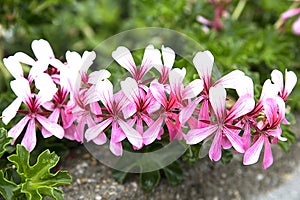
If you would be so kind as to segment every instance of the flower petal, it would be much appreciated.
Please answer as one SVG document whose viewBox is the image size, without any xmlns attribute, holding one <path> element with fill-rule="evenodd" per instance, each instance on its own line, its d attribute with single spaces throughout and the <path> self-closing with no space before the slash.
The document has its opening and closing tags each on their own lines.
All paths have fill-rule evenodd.
<svg viewBox="0 0 300 200">
<path fill-rule="evenodd" d="M 185 107 L 182 108 L 179 114 L 179 120 L 182 125 L 183 125 L 187 122 L 194 112 L 196 108 L 203 98 L 202 96 L 201 96 L 197 98 L 191 102 Z"/>
<path fill-rule="evenodd" d="M 288 96 L 291 93 L 297 82 L 297 78 L 296 74 L 292 71 L 287 71 L 286 69 L 285 74 L 285 91 L 287 94 Z"/>
<path fill-rule="evenodd" d="M 17 61 L 16 57 L 12 56 L 7 57 L 9 58 L 4 58 L 3 61 L 4 64 L 7 69 L 10 73 L 15 79 L 20 78 L 24 76 L 23 74 L 23 70 L 21 64 Z"/>
<path fill-rule="evenodd" d="M 25 64 L 32 66 L 35 62 L 35 60 L 31 58 L 31 57 L 26 54 L 22 52 L 16 52 L 18 53 L 14 54 L 14 56 L 16 59 L 18 61 Z"/>
<path fill-rule="evenodd" d="M 16 95 L 16 96 L 20 98 L 25 102 L 25 100 L 26 100 L 29 95 L 30 97 L 31 91 L 30 93 L 30 88 L 28 80 L 24 78 L 18 78 L 18 79 L 11 81 L 10 84 L 11 88 Z"/>
<path fill-rule="evenodd" d="M 246 76 L 245 76 L 244 72 L 243 72 L 239 70 L 235 70 L 227 74 L 214 83 L 214 87 L 215 86 L 219 84 L 220 84 L 225 88 L 229 88 L 236 89 L 239 84 L 243 81 Z"/>
<path fill-rule="evenodd" d="M 258 161 L 260 153 L 262 149 L 264 141 L 264 137 L 262 134 L 251 147 L 247 149 L 244 155 L 243 164 L 246 165 L 250 165 L 256 163 Z"/>
<path fill-rule="evenodd" d="M 172 69 L 169 74 L 169 80 L 171 91 L 177 96 L 178 100 L 181 100 L 182 96 L 183 84 L 183 80 L 186 74 L 186 69 L 184 68 L 180 69 L 178 68 L 174 68 L 176 69 Z"/>
<path fill-rule="evenodd" d="M 254 98 L 254 86 L 253 81 L 250 77 L 246 76 L 244 76 L 241 81 L 238 84 L 237 83 L 235 88 L 238 95 L 240 97 L 247 95 L 253 98 Z"/>
<path fill-rule="evenodd" d="M 151 45 L 148 45 L 145 49 L 145 51 L 143 57 L 142 63 L 140 69 L 139 79 L 140 79 L 154 66 L 162 66 L 161 58 L 161 54 L 159 50 L 153 47 L 155 46 Z"/>
<path fill-rule="evenodd" d="M 300 13 L 300 8 L 294 8 L 292 9 L 291 9 L 281 14 L 280 19 L 284 21 L 291 17 L 292 17 Z"/>
<path fill-rule="evenodd" d="M 251 97 L 247 95 L 240 97 L 238 100 L 230 110 L 227 114 L 226 119 L 227 120 L 231 121 L 232 120 L 242 116 L 250 112 L 254 109 L 255 103 L 254 99 Z"/>
<path fill-rule="evenodd" d="M 162 51 L 162 55 L 165 68 L 166 67 L 170 69 L 172 68 L 175 60 L 175 54 L 174 50 L 168 47 L 164 47 L 163 44 L 161 49 Z"/>
<path fill-rule="evenodd" d="M 216 132 L 218 133 L 216 133 L 211 146 L 209 152 L 209 156 L 211 160 L 215 161 L 219 161 L 221 159 L 222 151 L 222 134 L 220 130 L 218 131 Z"/>
<path fill-rule="evenodd" d="M 131 144 L 135 146 L 135 147 L 139 149 L 142 148 L 143 144 L 143 139 L 139 132 L 134 129 L 127 123 L 122 120 L 118 120 L 118 122 L 121 128 L 124 132 L 127 138 Z"/>
<path fill-rule="evenodd" d="M 11 120 L 12 119 L 14 118 L 17 113 L 17 112 L 21 105 L 22 101 L 22 99 L 17 97 L 2 113 L 2 120 L 5 125 L 7 125 Z"/>
<path fill-rule="evenodd" d="M 38 40 L 34 40 L 31 45 L 33 51 L 37 59 L 40 60 L 46 59 L 47 60 L 53 58 L 54 58 L 54 54 L 52 49 L 50 45 L 46 40 L 42 39 Z"/>
<path fill-rule="evenodd" d="M 183 101 L 185 99 L 190 99 L 195 97 L 202 91 L 204 87 L 203 86 L 203 81 L 199 79 L 196 79 L 189 83 L 183 91 L 182 93 L 182 97 Z"/>
<path fill-rule="evenodd" d="M 161 84 L 157 82 L 152 82 L 150 86 L 150 89 L 151 93 L 155 99 L 157 101 L 166 109 L 168 105 L 167 98 L 164 91 L 164 85 Z"/>
<path fill-rule="evenodd" d="M 101 132 L 100 134 L 93 139 L 93 142 L 98 145 L 102 145 L 106 143 L 107 139 L 107 138 L 104 132 Z"/>
<path fill-rule="evenodd" d="M 214 112 L 217 118 L 218 122 L 223 122 L 223 121 L 225 118 L 225 112 L 226 106 L 225 108 L 226 98 L 226 92 L 223 86 L 221 85 L 217 85 L 215 86 L 210 88 L 209 93 L 209 100 L 213 109 Z"/>
<path fill-rule="evenodd" d="M 231 143 L 235 150 L 239 152 L 239 153 L 243 153 L 245 152 L 244 147 L 243 141 L 241 137 L 239 136 L 237 131 L 232 131 L 229 127 L 228 129 L 225 125 L 223 128 L 223 131 L 228 139 Z"/>
<path fill-rule="evenodd" d="M 26 148 L 30 153 L 33 150 L 36 145 L 37 140 L 36 136 L 35 121 L 34 119 L 31 119 L 28 124 L 28 126 L 24 136 L 22 140 L 21 144 L 26 147 Z"/>
<path fill-rule="evenodd" d="M 123 151 L 122 147 L 122 143 L 120 142 L 115 142 L 117 143 L 110 141 L 110 147 L 109 145 L 110 150 L 114 155 L 118 156 L 122 156 L 122 149 Z"/>
<path fill-rule="evenodd" d="M 211 82 L 211 74 L 214 61 L 214 58 L 210 51 L 205 51 L 201 52 L 198 52 L 193 59 L 193 62 L 200 77 L 204 82 L 204 84 L 208 87 L 210 86 Z"/>
<path fill-rule="evenodd" d="M 119 46 L 116 50 L 112 52 L 112 56 L 116 62 L 117 62 L 124 68 L 131 73 L 132 77 L 133 76 L 135 75 L 136 67 L 136 66 L 130 51 L 129 50 L 129 49 L 123 46 Z"/>
<path fill-rule="evenodd" d="M 87 129 L 85 133 L 85 137 L 88 142 L 91 140 L 95 139 L 98 135 L 102 133 L 111 123 L 114 120 L 111 118 L 109 118 L 96 125 Z"/>
<path fill-rule="evenodd" d="M 283 75 L 282 74 L 279 70 L 276 69 L 272 71 L 271 74 L 271 79 L 274 84 L 279 88 L 279 91 L 283 91 L 284 87 L 283 79 Z"/>
<path fill-rule="evenodd" d="M 26 116 L 22 119 L 14 126 L 8 131 L 8 135 L 9 137 L 13 137 L 14 138 L 14 142 L 13 140 L 14 143 L 19 136 L 23 130 L 30 118 L 31 117 Z"/>
<path fill-rule="evenodd" d="M 199 143 L 213 134 L 218 130 L 218 126 L 216 125 L 211 125 L 206 127 L 198 129 L 193 129 L 189 131 L 185 137 L 187 144 L 195 144 Z"/>
<path fill-rule="evenodd" d="M 105 80 L 103 79 L 108 79 L 111 75 L 112 74 L 108 71 L 103 69 L 104 70 L 95 71 L 89 74 L 89 76 L 88 83 L 93 84 L 97 84 L 99 82 Z"/>
<path fill-rule="evenodd" d="M 136 81 L 133 78 L 129 77 L 128 77 L 124 80 L 126 81 L 121 81 L 121 86 L 122 90 L 127 98 L 133 103 L 139 103 L 140 95 L 138 85 Z"/>
<path fill-rule="evenodd" d="M 155 141 L 156 137 L 157 138 L 162 127 L 163 117 L 160 117 L 144 132 L 143 137 L 143 143 L 146 145 L 148 145 Z"/>
<path fill-rule="evenodd" d="M 264 152 L 263 165 L 263 169 L 266 169 L 272 165 L 273 161 L 273 157 L 271 148 L 269 140 L 267 137 L 264 137 Z"/>
<path fill-rule="evenodd" d="M 43 116 L 39 115 L 36 115 L 36 118 L 38 121 L 43 127 L 44 128 L 55 136 L 60 139 L 62 139 L 64 135 L 64 130 L 61 126 L 57 124 L 52 122 L 48 119 Z"/>
</svg>

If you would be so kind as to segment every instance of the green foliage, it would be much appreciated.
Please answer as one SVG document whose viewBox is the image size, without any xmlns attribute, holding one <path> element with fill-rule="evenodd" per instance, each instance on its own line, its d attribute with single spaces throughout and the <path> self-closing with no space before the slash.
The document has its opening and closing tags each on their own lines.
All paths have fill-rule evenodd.
<svg viewBox="0 0 300 200">
<path fill-rule="evenodd" d="M 178 161 L 176 161 L 174 162 L 168 166 L 164 168 L 163 167 L 163 171 L 165 175 L 166 176 L 169 183 L 174 186 L 179 185 L 183 178 L 183 172 Z"/>
<path fill-rule="evenodd" d="M 197 160 L 198 161 L 200 153 L 200 150 L 202 146 L 202 143 L 198 143 L 200 144 L 193 145 L 189 145 L 185 153 L 183 154 L 182 159 L 182 160 L 190 165 L 194 164 Z"/>
<path fill-rule="evenodd" d="M 156 171 L 155 171 L 143 173 L 140 174 L 140 183 L 141 187 L 144 191 L 149 192 L 158 185 L 159 182 L 161 177 L 160 174 L 159 170 L 158 170 Z"/>
<path fill-rule="evenodd" d="M 39 199 L 43 199 L 43 197 L 47 196 L 57 200 L 63 199 L 63 192 L 59 189 L 54 186 L 57 186 L 67 184 L 71 184 L 71 178 L 67 171 L 58 171 L 54 174 L 49 171 L 58 164 L 59 158 L 54 152 L 50 153 L 50 151 L 46 150 L 39 155 L 35 164 L 30 166 L 30 158 L 31 156 L 24 146 L 17 144 L 16 153 L 7 157 L 7 161 L 1 158 L 0 183 L 0 193 L 2 197 L 9 200 L 12 199 L 23 199 L 25 198 L 34 200 Z M 11 153 L 13 148 L 8 148 L 10 143 L 11 143 L 12 139 L 7 136 L 7 131 L 1 127 L 0 132 L 0 157 L 6 152 Z M 4 166 L 3 162 L 4 160 L 6 164 Z"/>
</svg>

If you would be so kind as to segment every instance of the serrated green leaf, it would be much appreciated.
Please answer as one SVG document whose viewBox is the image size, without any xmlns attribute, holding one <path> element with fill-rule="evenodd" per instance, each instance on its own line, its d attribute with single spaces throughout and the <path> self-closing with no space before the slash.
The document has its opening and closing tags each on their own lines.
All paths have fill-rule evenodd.
<svg viewBox="0 0 300 200">
<path fill-rule="evenodd" d="M 140 174 L 140 183 L 141 187 L 144 191 L 149 192 L 155 188 L 158 184 L 160 180 L 160 173 L 158 169 L 157 171 L 155 171 L 143 173 Z"/>
<path fill-rule="evenodd" d="M 7 132 L 4 128 L 0 128 L 0 158 L 1 158 L 3 154 L 7 151 L 7 146 L 12 142 L 13 138 L 7 136 Z"/>
<path fill-rule="evenodd" d="M 194 164 L 199 158 L 200 151 L 202 144 L 203 143 L 199 143 L 199 144 L 188 146 L 187 150 L 186 151 L 183 155 L 182 157 L 183 161 L 189 164 L 190 165 Z"/>
<path fill-rule="evenodd" d="M 2 170 L 0 170 L 0 193 L 5 199 L 9 200 L 13 199 L 14 194 L 13 192 L 18 189 L 18 186 L 14 183 L 8 180 L 4 177 L 4 174 Z"/>
<path fill-rule="evenodd" d="M 8 159 L 10 161 L 17 167 L 17 171 L 20 175 L 22 179 L 21 192 L 25 193 L 28 199 L 36 200 L 37 199 L 42 199 L 43 195 L 47 195 L 51 194 L 53 198 L 57 198 L 60 199 L 59 193 L 61 193 L 56 189 L 52 187 L 64 184 L 71 184 L 71 178 L 67 171 L 59 171 L 54 174 L 50 173 L 50 169 L 51 169 L 57 165 L 59 158 L 54 152 L 50 153 L 50 151 L 46 150 L 40 154 L 38 158 L 36 163 L 32 166 L 29 165 L 30 155 L 28 151 L 27 151 L 25 147 L 21 145 L 17 145 L 17 149 L 16 154 L 9 156 Z"/>
<path fill-rule="evenodd" d="M 178 185 L 182 180 L 183 178 L 183 172 L 180 165 L 178 161 L 175 161 L 170 165 L 164 168 L 163 167 L 164 174 L 165 174 L 167 178 L 169 183 L 174 186 Z"/>
</svg>

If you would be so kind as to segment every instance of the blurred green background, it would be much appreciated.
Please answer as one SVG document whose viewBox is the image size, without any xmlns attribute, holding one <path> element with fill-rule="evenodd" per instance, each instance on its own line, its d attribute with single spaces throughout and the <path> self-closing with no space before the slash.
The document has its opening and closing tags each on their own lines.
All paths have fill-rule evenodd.
<svg viewBox="0 0 300 200">
<path fill-rule="evenodd" d="M 287 68 L 296 72 L 299 78 L 300 58 L 300 36 L 294 35 L 291 31 L 291 25 L 295 17 L 289 20 L 278 30 L 275 25 L 279 18 L 281 13 L 292 7 L 298 6 L 294 1 L 270 0 L 214 0 L 226 10 L 222 19 L 223 27 L 220 31 L 209 30 L 209 32 L 203 31 L 203 25 L 196 20 L 198 14 L 212 20 L 215 15 L 215 7 L 207 1 L 203 0 L 94 0 L 85 1 L 81 0 L 3 0 L 0 9 L 0 55 L 1 59 L 20 51 L 33 55 L 30 46 L 32 40 L 43 38 L 49 41 L 55 53 L 56 57 L 64 59 L 64 53 L 68 50 L 77 51 L 81 53 L 85 50 L 91 50 L 102 41 L 115 34 L 128 29 L 151 26 L 169 28 L 186 34 L 200 43 L 204 48 L 209 50 L 213 53 L 217 65 L 222 74 L 226 73 L 234 69 L 240 69 L 253 78 L 256 84 L 255 88 L 259 91 L 261 83 L 270 76 L 271 71 L 276 68 L 283 71 Z M 1 62 L 0 67 L 0 112 L 11 102 L 14 97 L 9 87 L 9 82 L 12 78 Z M 297 100 L 300 96 L 300 82 L 292 94 L 290 105 L 294 108 L 300 108 L 300 104 Z"/>
</svg>

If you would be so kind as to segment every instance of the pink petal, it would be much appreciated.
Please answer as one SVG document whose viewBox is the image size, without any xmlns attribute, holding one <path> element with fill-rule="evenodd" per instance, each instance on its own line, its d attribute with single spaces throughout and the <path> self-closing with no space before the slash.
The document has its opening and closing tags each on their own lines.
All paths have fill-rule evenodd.
<svg viewBox="0 0 300 200">
<path fill-rule="evenodd" d="M 143 137 L 143 143 L 146 145 L 148 145 L 155 141 L 156 137 L 157 138 L 162 127 L 163 117 L 160 117 L 144 132 Z"/>
<path fill-rule="evenodd" d="M 143 144 L 143 139 L 139 132 L 134 129 L 128 124 L 122 120 L 118 120 L 118 122 L 121 128 L 124 132 L 126 136 L 130 143 L 139 149 L 142 148 Z"/>
<path fill-rule="evenodd" d="M 211 25 L 211 21 L 200 15 L 198 15 L 196 19 L 198 22 L 204 25 L 206 25 L 210 26 Z"/>
<path fill-rule="evenodd" d="M 180 68 L 176 68 L 172 70 L 171 70 L 169 74 L 169 80 L 171 91 L 179 98 L 181 98 L 178 100 L 181 100 L 182 93 L 183 87 L 183 80 L 186 74 L 186 70 L 185 68 L 179 69 Z"/>
<path fill-rule="evenodd" d="M 227 120 L 232 121 L 230 120 L 236 119 L 250 112 L 254 109 L 255 103 L 254 99 L 251 97 L 247 95 L 239 98 L 238 100 L 230 110 L 227 114 L 226 119 Z"/>
<path fill-rule="evenodd" d="M 22 101 L 22 99 L 17 97 L 2 113 L 2 120 L 5 125 L 7 125 L 11 120 L 12 119 L 14 118 L 17 113 L 17 112 L 21 105 Z"/>
<path fill-rule="evenodd" d="M 113 86 L 111 82 L 108 80 L 106 79 L 100 82 L 96 85 L 96 89 L 97 93 L 96 93 L 99 97 L 99 98 L 105 106 L 106 107 L 111 109 L 114 97 L 113 99 Z"/>
<path fill-rule="evenodd" d="M 135 74 L 136 66 L 130 51 L 125 47 L 123 46 L 121 46 L 116 49 L 116 50 L 112 52 L 112 56 L 116 62 L 117 62 L 124 68 L 132 74 L 133 77 Z"/>
<path fill-rule="evenodd" d="M 273 157 L 271 147 L 269 141 L 270 140 L 266 137 L 264 137 L 264 152 L 263 165 L 263 169 L 266 169 L 272 165 L 273 161 Z"/>
<path fill-rule="evenodd" d="M 218 126 L 216 125 L 211 125 L 206 127 L 198 129 L 193 129 L 189 131 L 185 137 L 186 143 L 189 144 L 195 144 L 199 143 L 213 134 L 218 130 Z"/>
<path fill-rule="evenodd" d="M 193 62 L 200 77 L 204 82 L 204 83 L 208 89 L 211 83 L 211 74 L 214 61 L 214 58 L 210 51 L 204 51 L 202 52 L 198 52 L 193 59 Z"/>
<path fill-rule="evenodd" d="M 291 17 L 292 17 L 300 13 L 300 8 L 294 8 L 292 9 L 291 9 L 281 14 L 280 19 L 284 21 Z"/>
<path fill-rule="evenodd" d="M 222 143 L 222 135 L 221 131 L 217 131 L 217 132 L 214 138 L 211 146 L 209 152 L 209 156 L 211 160 L 215 161 L 219 161 L 221 159 L 222 151 L 221 145 Z"/>
<path fill-rule="evenodd" d="M 274 99 L 270 98 L 269 98 L 265 100 L 263 105 L 265 114 L 266 114 L 268 121 L 271 126 L 276 122 L 277 118 L 278 107 L 276 101 Z"/>
<path fill-rule="evenodd" d="M 35 120 L 33 119 L 31 119 L 28 124 L 28 126 L 25 134 L 22 140 L 21 144 L 26 147 L 26 148 L 30 153 L 33 150 L 36 145 L 37 140 L 36 135 L 35 124 Z"/>
<path fill-rule="evenodd" d="M 203 98 L 202 96 L 201 96 L 197 98 L 188 104 L 187 106 L 182 108 L 179 114 L 179 120 L 182 125 L 184 125 L 189 119 L 192 115 L 194 111 L 197 107 L 200 102 Z"/>
<path fill-rule="evenodd" d="M 119 128 L 117 123 L 115 122 L 112 123 L 111 138 L 111 142 L 116 143 L 123 141 L 126 137 L 126 136 L 122 130 L 122 129 Z"/>
<path fill-rule="evenodd" d="M 64 129 L 59 125 L 50 121 L 50 120 L 40 115 L 36 115 L 36 118 L 43 127 L 44 128 L 55 136 L 60 139 L 62 139 L 64 135 Z"/>
<path fill-rule="evenodd" d="M 201 121 L 201 120 L 210 121 L 209 110 L 209 101 L 206 99 L 204 99 L 200 108 L 198 118 L 198 128 L 200 128 L 207 127 L 208 125 L 208 124 Z"/>
<path fill-rule="evenodd" d="M 175 60 L 175 54 L 174 50 L 168 47 L 164 47 L 163 44 L 161 49 L 162 51 L 162 55 L 165 68 L 166 67 L 170 69 L 172 68 Z"/>
<path fill-rule="evenodd" d="M 295 21 L 294 22 L 292 26 L 292 28 L 293 32 L 297 35 L 300 35 L 300 17 Z"/>
<path fill-rule="evenodd" d="M 196 79 L 189 83 L 183 91 L 182 96 L 183 101 L 185 99 L 190 99 L 195 97 L 202 91 L 204 87 L 203 86 L 203 81 L 199 79 Z"/>
<path fill-rule="evenodd" d="M 112 118 L 109 118 L 96 125 L 87 129 L 85 133 L 85 137 L 88 142 L 91 140 L 95 139 L 100 134 L 111 124 L 113 120 Z"/>
<path fill-rule="evenodd" d="M 170 141 L 173 141 L 176 137 L 176 139 L 181 140 L 182 138 L 182 131 L 180 129 L 180 125 L 178 120 L 176 120 L 175 125 L 168 117 L 167 119 L 166 117 L 165 122 L 167 126 L 168 131 L 170 139 Z"/>
<path fill-rule="evenodd" d="M 243 164 L 246 165 L 250 165 L 256 163 L 258 161 L 260 153 L 262 149 L 264 141 L 264 137 L 262 134 L 258 139 L 251 147 L 247 149 L 244 155 Z"/>
<path fill-rule="evenodd" d="M 23 130 L 27 123 L 30 118 L 31 117 L 26 116 L 22 119 L 14 126 L 8 131 L 8 135 L 9 137 L 13 137 L 14 139 L 14 143 L 16 140 L 19 136 Z"/>
<path fill-rule="evenodd" d="M 24 76 L 23 74 L 23 70 L 21 64 L 17 61 L 16 57 L 12 56 L 11 56 L 7 58 L 2 59 L 5 66 L 10 73 L 15 79 L 20 78 Z"/>
<path fill-rule="evenodd" d="M 225 149 L 230 149 L 232 146 L 231 142 L 227 139 L 229 138 L 223 137 L 221 143 L 222 148 Z"/>
<path fill-rule="evenodd" d="M 232 129 L 226 127 L 226 124 L 223 128 L 224 133 L 228 139 L 231 143 L 235 150 L 239 152 L 239 153 L 243 153 L 245 152 L 244 148 L 244 144 L 242 138 L 239 136 L 237 131 L 233 130 L 230 130 Z"/>
<path fill-rule="evenodd" d="M 214 112 L 217 118 L 218 122 L 223 122 L 225 118 L 225 112 L 226 106 L 225 108 L 226 98 L 226 92 L 222 85 L 216 85 L 218 86 L 211 87 L 209 91 L 209 100 L 213 109 Z"/>
<path fill-rule="evenodd" d="M 109 145 L 110 150 L 114 155 L 118 156 L 122 156 L 122 143 L 120 142 L 115 142 L 117 143 L 110 141 L 110 147 Z"/>
<path fill-rule="evenodd" d="M 244 147 L 245 151 L 250 147 L 251 139 L 251 132 L 250 125 L 247 123 L 246 123 L 244 128 L 244 132 L 242 136 L 243 144 L 244 142 Z"/>
<path fill-rule="evenodd" d="M 107 139 L 107 138 L 104 132 L 101 132 L 100 134 L 93 139 L 93 142 L 98 145 L 102 145 L 106 143 Z"/>
<path fill-rule="evenodd" d="M 167 98 L 164 91 L 164 86 L 161 84 L 157 82 L 152 82 L 149 89 L 150 89 L 151 93 L 156 100 L 157 101 L 163 106 L 164 106 L 165 110 L 167 107 Z"/>
</svg>

